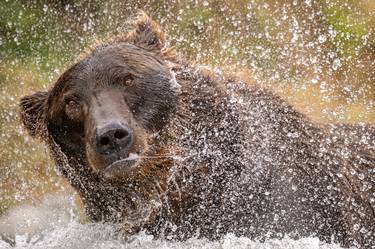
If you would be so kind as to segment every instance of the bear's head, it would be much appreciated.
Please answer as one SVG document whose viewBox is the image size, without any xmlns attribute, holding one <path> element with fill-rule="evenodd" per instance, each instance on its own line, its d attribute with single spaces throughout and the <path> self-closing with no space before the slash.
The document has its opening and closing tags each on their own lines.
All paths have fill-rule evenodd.
<svg viewBox="0 0 375 249">
<path fill-rule="evenodd" d="M 171 62 L 166 58 L 172 54 L 165 49 L 165 41 L 164 34 L 156 23 L 143 13 L 133 23 L 134 29 L 122 37 L 98 46 L 62 74 L 52 88 L 48 91 L 35 93 L 29 96 L 24 96 L 20 102 L 22 122 L 31 135 L 51 140 L 68 157 L 83 161 L 96 172 L 114 172 L 121 171 L 121 174 L 136 167 L 140 157 L 148 151 L 147 140 L 165 126 L 176 105 L 179 87 L 171 70 Z"/>
</svg>

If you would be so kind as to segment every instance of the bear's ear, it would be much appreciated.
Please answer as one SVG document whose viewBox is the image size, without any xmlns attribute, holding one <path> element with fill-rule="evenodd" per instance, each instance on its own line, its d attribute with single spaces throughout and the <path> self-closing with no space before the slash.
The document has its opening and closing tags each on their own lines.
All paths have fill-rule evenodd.
<svg viewBox="0 0 375 249">
<path fill-rule="evenodd" d="M 21 98 L 19 104 L 20 108 L 21 120 L 25 127 L 28 131 L 31 136 L 41 135 L 41 133 L 45 125 L 45 111 L 47 108 L 48 92 L 42 91 L 44 92 L 37 92 L 31 95 L 25 96 Z"/>
<path fill-rule="evenodd" d="M 127 34 L 126 39 L 129 42 L 147 49 L 158 51 L 161 51 L 165 46 L 165 35 L 158 24 L 154 21 L 147 15 L 143 12 L 140 12 L 136 18 L 131 22 L 133 29 Z"/>
</svg>

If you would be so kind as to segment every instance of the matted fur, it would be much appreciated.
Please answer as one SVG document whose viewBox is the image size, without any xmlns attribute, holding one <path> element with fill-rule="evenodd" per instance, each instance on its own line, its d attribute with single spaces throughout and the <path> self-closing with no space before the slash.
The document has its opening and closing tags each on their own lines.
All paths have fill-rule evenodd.
<svg viewBox="0 0 375 249">
<path fill-rule="evenodd" d="M 50 91 L 23 97 L 20 104 L 23 123 L 32 136 L 40 136 L 49 147 L 59 169 L 81 196 L 88 215 L 92 221 L 119 222 L 123 227 L 123 232 L 127 235 L 143 230 L 158 237 L 173 239 L 186 239 L 194 236 L 218 239 L 227 233 L 258 239 L 289 236 L 293 238 L 316 236 L 325 241 L 339 243 L 344 246 L 359 245 L 364 248 L 371 248 L 375 242 L 375 203 L 374 199 L 375 167 L 375 138 L 374 127 L 370 125 L 321 125 L 314 123 L 273 93 L 258 86 L 226 77 L 205 67 L 181 60 L 165 45 L 165 36 L 158 24 L 142 13 L 134 21 L 132 30 L 122 36 L 96 46 L 83 56 L 79 61 L 63 74 Z M 152 69 L 156 62 L 171 83 L 168 93 L 158 92 L 161 97 L 171 97 L 169 103 L 158 99 L 157 104 L 164 108 L 170 105 L 157 128 L 148 129 L 147 148 L 137 168 L 114 181 L 110 181 L 91 167 L 80 143 L 65 142 L 69 137 L 56 133 L 70 129 L 68 125 L 56 118 L 64 114 L 61 98 L 67 79 L 75 79 L 87 67 L 86 62 L 92 59 L 100 61 L 99 55 L 116 58 L 121 53 L 141 54 L 145 60 L 127 61 L 126 65 L 132 66 L 135 73 L 143 72 L 145 64 Z M 111 76 L 108 70 L 102 73 L 107 79 Z M 100 87 L 110 88 L 110 84 L 98 85 L 99 92 Z M 79 126 L 75 132 L 88 128 Z M 171 88 L 180 86 L 179 92 Z M 100 68 L 96 65 L 88 64 L 93 68 Z M 161 120 L 147 119 L 157 123 Z"/>
</svg>

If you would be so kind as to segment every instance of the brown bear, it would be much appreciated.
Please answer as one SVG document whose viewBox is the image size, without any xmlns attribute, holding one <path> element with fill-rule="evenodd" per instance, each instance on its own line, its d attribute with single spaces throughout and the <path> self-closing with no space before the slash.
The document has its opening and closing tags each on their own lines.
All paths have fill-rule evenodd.
<svg viewBox="0 0 375 249">
<path fill-rule="evenodd" d="M 93 221 L 113 222 L 121 225 L 125 234 L 130 235 L 142 230 L 157 237 L 180 240 L 192 237 L 202 237 L 215 240 L 228 233 L 260 240 L 271 238 L 315 236 L 324 241 L 339 243 L 344 246 L 357 245 L 367 249 L 375 245 L 375 127 L 370 125 L 320 125 L 311 121 L 273 93 L 255 85 L 225 77 L 219 73 L 183 60 L 166 47 L 165 36 L 158 25 L 144 14 L 135 19 L 132 31 L 95 47 L 80 58 L 78 62 L 65 71 L 49 91 L 35 93 L 20 100 L 21 115 L 23 123 L 31 135 L 41 138 L 49 147 L 59 169 L 81 196 L 88 216 Z"/>
</svg>

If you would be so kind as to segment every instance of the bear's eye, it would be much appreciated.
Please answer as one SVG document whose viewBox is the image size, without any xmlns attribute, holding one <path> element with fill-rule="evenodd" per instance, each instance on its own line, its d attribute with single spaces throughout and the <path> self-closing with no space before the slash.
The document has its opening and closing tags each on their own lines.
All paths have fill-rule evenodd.
<svg viewBox="0 0 375 249">
<path fill-rule="evenodd" d="M 67 98 L 65 102 L 65 111 L 67 115 L 70 119 L 78 122 L 79 121 L 82 119 L 82 107 L 80 103 L 76 100 L 71 98 Z"/>
</svg>

